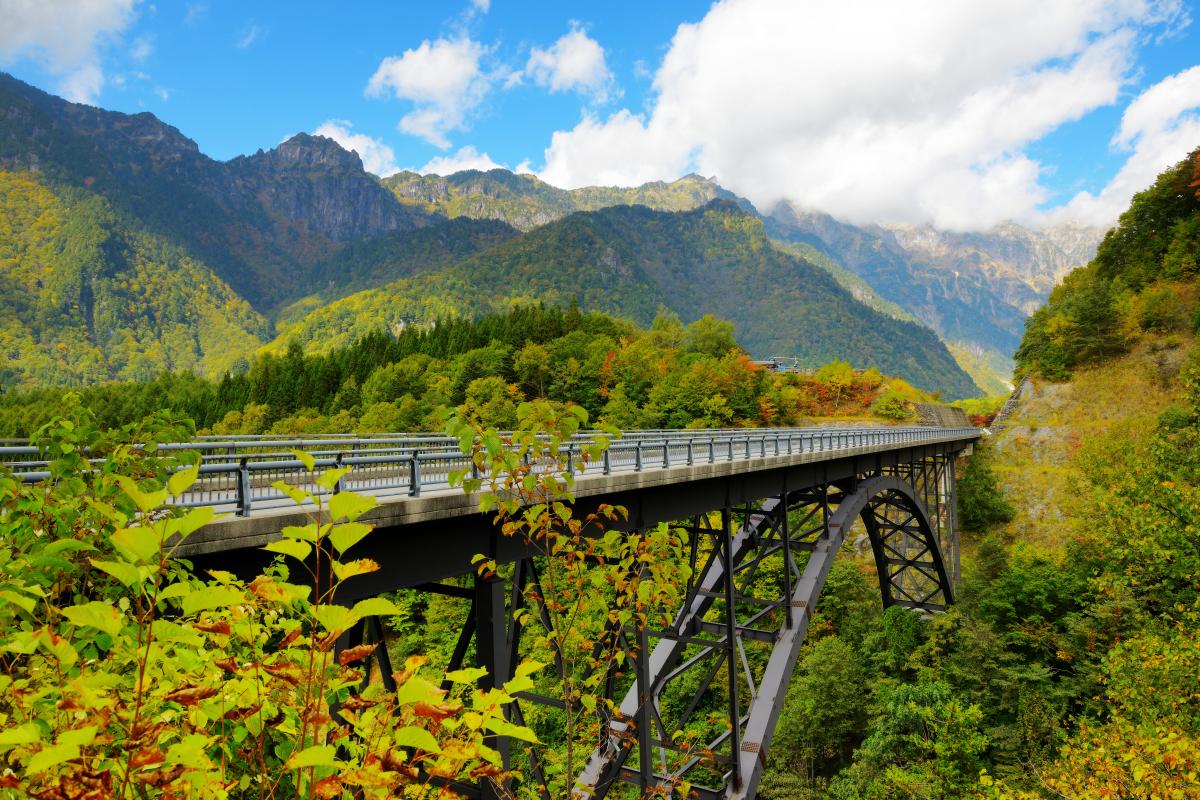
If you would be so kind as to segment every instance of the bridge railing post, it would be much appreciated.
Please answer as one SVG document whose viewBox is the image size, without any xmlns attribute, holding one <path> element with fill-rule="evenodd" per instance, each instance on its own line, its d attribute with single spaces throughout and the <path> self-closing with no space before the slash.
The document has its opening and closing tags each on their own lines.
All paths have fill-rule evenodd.
<svg viewBox="0 0 1200 800">
<path fill-rule="evenodd" d="M 667 469 L 670 465 L 669 440 L 664 439 L 663 444 L 663 467 Z"/>
<path fill-rule="evenodd" d="M 605 449 L 602 455 L 602 474 L 607 475 L 611 474 L 611 452 L 609 449 Z"/>
<path fill-rule="evenodd" d="M 410 496 L 416 497 L 420 497 L 421 487 L 420 455 L 418 450 L 414 450 L 411 455 L 409 460 L 410 468 Z"/>
<path fill-rule="evenodd" d="M 250 515 L 252 502 L 249 467 L 247 457 L 240 458 L 237 474 L 237 516 L 246 517 Z"/>
<path fill-rule="evenodd" d="M 342 475 L 337 481 L 333 489 L 333 493 L 337 494 L 345 491 L 346 488 L 345 475 Z M 343 467 L 343 463 L 344 453 L 338 452 L 335 457 L 334 462 L 335 460 L 334 468 L 339 469 Z"/>
<path fill-rule="evenodd" d="M 635 472 L 641 472 L 643 467 L 643 458 L 642 443 L 640 440 L 636 443 L 635 450 Z"/>
<path fill-rule="evenodd" d="M 690 437 L 687 441 L 687 465 L 691 467 L 694 463 L 694 445 L 693 441 Z"/>
</svg>

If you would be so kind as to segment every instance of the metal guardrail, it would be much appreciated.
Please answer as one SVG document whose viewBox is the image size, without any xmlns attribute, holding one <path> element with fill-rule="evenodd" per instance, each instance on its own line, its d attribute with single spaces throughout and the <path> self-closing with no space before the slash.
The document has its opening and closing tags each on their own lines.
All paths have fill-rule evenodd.
<svg viewBox="0 0 1200 800">
<path fill-rule="evenodd" d="M 315 484 L 316 473 L 328 468 L 351 467 L 334 491 L 420 496 L 424 490 L 449 488 L 449 473 L 473 466 L 452 437 L 420 434 L 368 437 L 320 437 L 297 439 L 270 437 L 230 437 L 160 445 L 159 452 L 200 451 L 200 479 L 175 502 L 183 507 L 211 506 L 247 517 L 255 511 L 291 504 L 291 499 L 270 484 L 280 480 L 317 494 L 325 491 Z M 596 433 L 580 433 L 567 446 L 569 467 L 579 476 L 658 470 L 671 467 L 786 455 L 831 453 L 862 448 L 884 450 L 916 444 L 979 437 L 978 428 L 912 427 L 861 427 L 628 431 L 612 441 L 599 462 L 584 465 L 574 457 Z M 50 478 L 45 462 L 27 458 L 39 451 L 27 445 L 0 447 L 0 463 L 29 484 Z M 315 456 L 314 470 L 310 471 L 289 451 L 304 450 Z"/>
</svg>

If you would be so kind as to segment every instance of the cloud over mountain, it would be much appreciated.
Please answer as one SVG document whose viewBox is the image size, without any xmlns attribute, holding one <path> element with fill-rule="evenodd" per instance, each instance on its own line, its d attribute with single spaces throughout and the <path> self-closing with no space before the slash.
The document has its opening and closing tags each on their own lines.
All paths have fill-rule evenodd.
<svg viewBox="0 0 1200 800">
<path fill-rule="evenodd" d="M 1154 182 L 1155 178 L 1165 167 L 1177 161 L 1200 141 L 1200 65 L 1168 77 L 1147 89 L 1125 109 L 1119 129 L 1112 142 L 1113 147 L 1129 152 L 1129 157 L 1117 175 L 1099 193 L 1080 192 L 1065 206 L 1051 214 L 1055 218 L 1083 221 L 1092 224 L 1109 224 L 1126 208 L 1132 195 Z"/>
<path fill-rule="evenodd" d="M 538 85 L 548 87 L 551 92 L 575 91 L 588 96 L 598 102 L 606 102 L 613 90 L 614 78 L 607 65 L 604 48 L 577 24 L 573 24 L 570 30 L 546 49 L 534 47 L 531 52 L 524 73 Z"/>
<path fill-rule="evenodd" d="M 59 89 L 70 101 L 94 103 L 106 79 L 97 53 L 100 46 L 127 29 L 134 20 L 136 0 L 94 0 L 84 3 L 67 0 L 5 0 L 0 7 L 0 67 L 23 56 L 37 58 L 52 72 L 61 76 Z"/>
<path fill-rule="evenodd" d="M 540 177 L 564 188 L 599 183 L 627 185 L 674 177 L 690 170 L 719 177 L 725 185 L 767 208 L 783 198 L 851 221 L 924 222 L 960 229 L 985 228 L 1008 218 L 1035 222 L 1048 193 L 1038 179 L 1043 167 L 1026 152 L 1029 145 L 1059 127 L 1118 100 L 1133 71 L 1140 38 L 1181 18 L 1179 3 L 1148 0 L 1021 0 L 989 5 L 925 2 L 815 4 L 775 0 L 726 0 L 715 5 L 699 23 L 680 25 L 654 80 L 655 97 L 647 114 L 621 109 L 604 120 L 588 111 L 574 128 L 553 133 Z M 1125 203 L 1114 198 L 1106 205 L 1115 210 Z"/>
<path fill-rule="evenodd" d="M 414 108 L 399 121 L 399 130 L 422 138 L 434 145 L 444 149 L 450 146 L 448 133 L 462 128 L 470 114 L 485 97 L 493 78 L 481 68 L 480 62 L 487 50 L 482 44 L 464 36 L 452 39 L 425 40 L 418 47 L 407 50 L 400 56 L 385 57 L 367 84 L 367 95 L 377 97 L 390 97 L 411 102 Z"/>
</svg>

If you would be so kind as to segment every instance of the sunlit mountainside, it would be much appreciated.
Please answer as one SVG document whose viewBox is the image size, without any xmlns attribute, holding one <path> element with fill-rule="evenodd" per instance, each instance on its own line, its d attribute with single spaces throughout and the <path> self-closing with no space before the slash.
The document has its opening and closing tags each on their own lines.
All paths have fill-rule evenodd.
<svg viewBox="0 0 1200 800">
<path fill-rule="evenodd" d="M 788 355 L 814 367 L 840 356 L 861 367 L 876 366 L 952 398 L 1002 386 L 1023 319 L 1072 261 L 1087 259 L 1095 230 L 1032 231 L 1012 225 L 984 234 L 951 234 L 928 229 L 861 228 L 782 207 L 762 218 L 751 204 L 699 175 L 629 188 L 556 189 L 532 176 L 496 170 L 440 176 L 402 172 L 381 181 L 363 170 L 357 155 L 322 137 L 300 134 L 271 149 L 221 163 L 207 157 L 183 134 L 148 114 L 130 116 L 66 102 L 5 76 L 0 81 L 0 102 L 8 110 L 0 134 L 0 159 L 8 185 L 55 201 L 67 210 L 26 222 L 12 214 L 3 238 L 10 280 L 33 286 L 35 270 L 57 272 L 38 289 L 40 312 L 7 323 L 6 367 L 18 382 L 76 382 L 152 374 L 163 369 L 197 369 L 213 375 L 273 338 L 345 342 L 357 334 L 409 320 L 477 313 L 522 300 L 569 301 L 647 323 L 662 305 L 689 321 L 709 312 L 734 320 L 738 339 L 756 356 Z M 147 239 L 162 243 L 138 264 L 180 290 L 156 292 L 150 308 L 182 301 L 190 313 L 165 308 L 149 316 L 105 299 L 105 280 L 132 285 L 128 249 L 103 243 Z M 90 238 L 90 266 L 69 267 L 45 256 L 46 247 L 70 250 L 80 234 L 65 234 L 64 216 L 103 230 Z M 188 298 L 200 287 L 245 310 L 216 318 Z M 979 380 L 973 383 L 943 344 L 911 321 L 933 328 Z M 158 344 L 133 346 L 147 337 L 120 333 L 144 329 Z M 613 206 L 644 206 L 652 211 L 608 212 Z M 37 267 L 23 253 L 43 253 Z M 264 320 L 280 326 L 269 336 Z M 9 189 L 7 203 L 23 203 Z"/>
</svg>

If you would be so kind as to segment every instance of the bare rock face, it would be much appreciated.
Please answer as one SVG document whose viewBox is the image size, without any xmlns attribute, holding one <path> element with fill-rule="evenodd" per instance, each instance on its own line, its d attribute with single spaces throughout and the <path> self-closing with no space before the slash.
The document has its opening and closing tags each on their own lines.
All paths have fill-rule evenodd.
<svg viewBox="0 0 1200 800">
<path fill-rule="evenodd" d="M 1093 257 L 1104 234 L 1104 229 L 1072 223 L 1040 229 L 1029 228 L 1009 221 L 988 231 L 970 232 L 941 231 L 928 225 L 888 227 L 902 247 L 931 268 L 949 272 L 978 274 L 1002 299 L 1029 314 L 1043 303 L 1054 285 L 1073 269 L 1085 264 Z"/>
<path fill-rule="evenodd" d="M 1073 223 L 1039 230 L 1008 222 L 983 232 L 948 232 L 928 225 L 856 226 L 838 221 L 827 214 L 805 210 L 781 202 L 767 218 L 772 235 L 790 241 L 811 244 L 869 284 L 882 297 L 901 306 L 950 341 L 961 342 L 1008 357 L 1019 344 L 1026 317 L 1043 304 L 1051 289 L 1067 272 L 1090 261 L 1105 231 Z"/>
<path fill-rule="evenodd" d="M 428 217 L 398 204 L 393 196 L 365 171 L 357 154 L 344 149 L 331 139 L 301 133 L 292 137 L 272 150 L 234 159 L 227 165 L 233 197 L 252 198 L 276 221 L 294 225 L 335 242 L 374 236 L 387 231 L 417 227 L 428 223 Z"/>
</svg>

